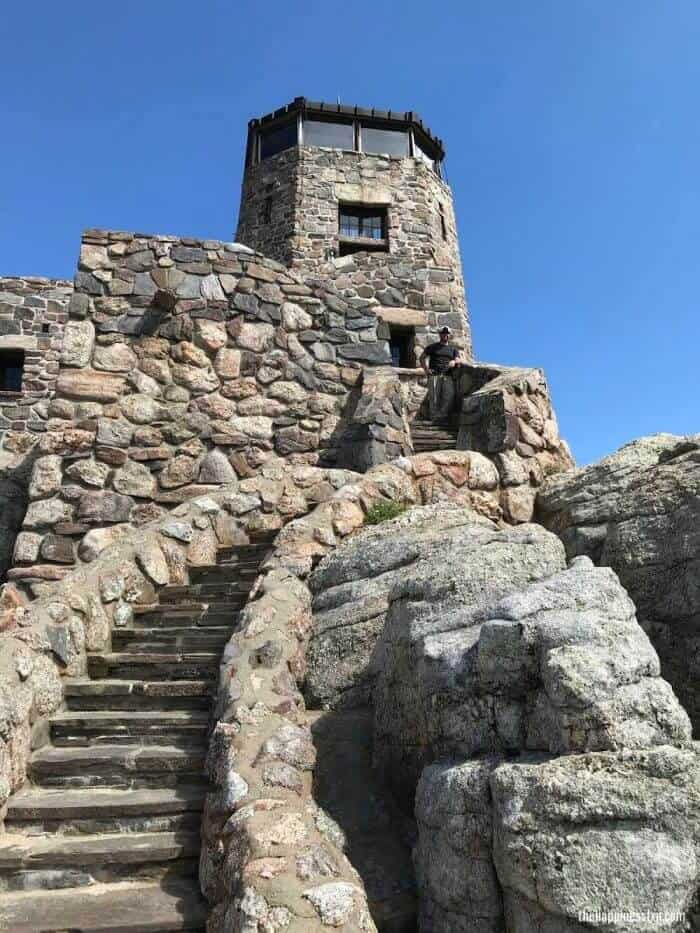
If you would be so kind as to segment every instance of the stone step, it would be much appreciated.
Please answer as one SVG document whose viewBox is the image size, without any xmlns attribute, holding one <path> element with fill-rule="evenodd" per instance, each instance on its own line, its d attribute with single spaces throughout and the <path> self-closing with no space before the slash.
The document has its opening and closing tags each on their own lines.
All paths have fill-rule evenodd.
<svg viewBox="0 0 700 933">
<path fill-rule="evenodd" d="M 210 627 L 226 625 L 232 627 L 237 624 L 240 609 L 233 608 L 224 601 L 206 606 L 200 603 L 183 603 L 176 605 L 171 605 L 143 608 L 135 610 L 131 626 L 163 626 L 172 628 L 181 627 L 190 630 L 201 627 Z"/>
<path fill-rule="evenodd" d="M 184 783 L 193 784 L 204 778 L 205 745 L 189 744 L 184 747 L 161 745 L 109 745 L 69 747 L 46 746 L 33 753 L 30 764 L 30 778 L 34 784 L 44 787 L 68 787 L 75 788 L 101 786 L 122 787 L 170 787 Z"/>
<path fill-rule="evenodd" d="M 252 580 L 250 581 L 231 581 L 215 583 L 195 583 L 179 586 L 167 586 L 162 589 L 159 596 L 161 605 L 197 600 L 207 604 L 213 599 L 224 601 L 228 604 L 244 603 L 251 589 Z"/>
<path fill-rule="evenodd" d="M 64 692 L 68 709 L 73 711 L 80 710 L 167 710 L 171 709 L 188 710 L 209 710 L 212 702 L 213 685 L 211 680 L 160 681 L 126 680 L 76 680 L 64 680 Z"/>
<path fill-rule="evenodd" d="M 187 875 L 196 876 L 201 834 L 191 831 L 154 833 L 133 833 L 126 839 L 119 832 L 79 836 L 40 836 L 0 835 L 0 892 L 31 890 L 52 890 L 83 887 L 97 883 L 130 879 L 150 879 Z"/>
<path fill-rule="evenodd" d="M 195 881 L 183 879 L 176 883 L 166 885 L 150 882 L 124 882 L 113 884 L 103 884 L 57 891 L 8 894 L 0 897 L 0 929 L 17 933 L 170 933 L 174 931 L 205 931 L 207 908 Z"/>
<path fill-rule="evenodd" d="M 113 710 L 71 711 L 54 714 L 50 720 L 51 739 L 55 746 L 75 746 L 97 744 L 154 744 L 165 745 L 189 739 L 197 743 L 204 741 L 208 730 L 209 714 L 203 711 L 158 710 L 150 711 Z"/>
<path fill-rule="evenodd" d="M 215 582 L 219 580 L 250 579 L 255 577 L 259 570 L 261 562 L 257 560 L 193 567 L 189 571 L 190 582 Z"/>
<path fill-rule="evenodd" d="M 112 633 L 112 648 L 116 651 L 125 650 L 134 651 L 138 642 L 138 651 L 144 651 L 144 642 L 160 644 L 169 651 L 181 649 L 193 651 L 220 649 L 226 643 L 232 631 L 223 626 L 201 626 L 194 630 L 188 628 L 163 626 L 155 627 L 138 626 L 125 628 L 114 629 Z"/>
<path fill-rule="evenodd" d="M 184 652 L 179 654 L 118 652 L 103 654 L 93 654 L 88 656 L 88 670 L 90 677 L 97 679 L 103 678 L 158 681 L 177 680 L 209 680 L 217 677 L 221 652 Z"/>
<path fill-rule="evenodd" d="M 179 828 L 194 828 L 198 826 L 207 786 L 202 783 L 171 788 L 143 788 L 129 789 L 92 787 L 84 789 L 56 789 L 28 788 L 15 793 L 8 802 L 5 824 L 7 832 L 31 835 L 60 832 L 72 835 L 76 833 L 173 831 Z"/>
<path fill-rule="evenodd" d="M 272 546 L 273 540 L 263 543 L 241 546 L 221 547 L 217 553 L 218 563 L 234 560 L 249 560 L 260 559 L 269 552 Z"/>
</svg>

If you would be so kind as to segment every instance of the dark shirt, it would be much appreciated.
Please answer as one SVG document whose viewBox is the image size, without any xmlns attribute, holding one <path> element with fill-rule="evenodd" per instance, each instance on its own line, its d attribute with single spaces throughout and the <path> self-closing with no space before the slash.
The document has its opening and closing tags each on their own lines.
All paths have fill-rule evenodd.
<svg viewBox="0 0 700 933">
<path fill-rule="evenodd" d="M 443 374 L 449 370 L 449 363 L 457 358 L 458 354 L 458 349 L 453 345 L 437 342 L 430 345 L 426 348 L 425 352 L 428 357 L 430 370 L 434 373 Z"/>
</svg>

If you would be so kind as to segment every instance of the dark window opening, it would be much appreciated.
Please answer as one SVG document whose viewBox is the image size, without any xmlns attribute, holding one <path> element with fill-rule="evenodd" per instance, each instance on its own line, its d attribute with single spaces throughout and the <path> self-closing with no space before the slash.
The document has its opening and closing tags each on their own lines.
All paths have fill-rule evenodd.
<svg viewBox="0 0 700 933">
<path fill-rule="evenodd" d="M 41 326 L 41 332 L 44 333 L 49 333 L 49 323 L 44 322 Z"/>
<path fill-rule="evenodd" d="M 261 218 L 261 222 L 264 224 L 270 224 L 272 220 L 272 197 L 266 197 L 263 203 Z"/>
<path fill-rule="evenodd" d="M 24 364 L 24 350 L 0 350 L 0 391 L 11 392 L 20 392 L 22 388 L 22 379 Z"/>
<path fill-rule="evenodd" d="M 416 364 L 415 351 L 415 330 L 412 328 L 406 328 L 391 326 L 389 344 L 392 366 L 403 368 L 415 368 Z"/>
<path fill-rule="evenodd" d="M 260 131 L 260 159 L 263 160 L 287 149 L 297 145 L 297 125 L 296 120 L 292 120 L 265 131 Z"/>
<path fill-rule="evenodd" d="M 443 205 L 439 202 L 439 212 L 441 228 L 442 239 L 447 241 L 447 228 Z"/>
</svg>

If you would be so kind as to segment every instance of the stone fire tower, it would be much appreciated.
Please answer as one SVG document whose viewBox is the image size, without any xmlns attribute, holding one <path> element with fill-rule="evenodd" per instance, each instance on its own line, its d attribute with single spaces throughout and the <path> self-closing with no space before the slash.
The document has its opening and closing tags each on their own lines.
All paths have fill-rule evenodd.
<svg viewBox="0 0 700 933">
<path fill-rule="evenodd" d="M 283 108 L 250 122 L 236 240 L 290 267 L 328 280 L 358 308 L 379 316 L 385 324 L 395 366 L 414 367 L 421 347 L 434 340 L 439 328 L 448 324 L 467 358 L 471 358 L 471 342 L 451 190 L 443 177 L 444 146 L 413 112 L 385 111 L 311 101 L 299 96 Z"/>
</svg>

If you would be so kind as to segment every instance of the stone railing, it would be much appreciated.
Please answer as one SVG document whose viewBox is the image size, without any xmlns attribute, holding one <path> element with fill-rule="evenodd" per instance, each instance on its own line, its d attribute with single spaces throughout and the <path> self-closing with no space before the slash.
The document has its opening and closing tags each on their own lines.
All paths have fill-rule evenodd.
<svg viewBox="0 0 700 933">
<path fill-rule="evenodd" d="M 365 471 L 372 467 L 413 453 L 411 443 L 405 396 L 397 370 L 390 367 L 382 367 L 365 371 L 350 400 L 351 409 L 348 413 L 346 426 L 338 445 L 338 465 L 361 472 Z"/>
<path fill-rule="evenodd" d="M 0 805 L 26 780 L 26 768 L 31 749 L 46 742 L 47 717 L 61 707 L 63 700 L 63 677 L 81 676 L 86 670 L 87 652 L 109 650 L 112 628 L 129 624 L 135 607 L 157 604 L 159 591 L 166 585 L 188 583 L 188 567 L 215 563 L 218 547 L 246 542 L 252 534 L 278 529 L 295 516 L 302 515 L 357 476 L 343 471 L 289 464 L 279 459 L 266 463 L 258 476 L 225 485 L 216 491 L 176 507 L 171 513 L 138 529 L 130 528 L 124 537 L 102 551 L 92 562 L 73 569 L 59 581 L 47 585 L 45 595 L 29 604 L 10 582 L 3 588 L 0 600 Z"/>
<path fill-rule="evenodd" d="M 363 525 L 366 511 L 380 501 L 420 504 L 444 501 L 470 507 L 491 518 L 500 518 L 497 469 L 479 453 L 437 452 L 375 467 L 306 515 L 289 523 L 280 533 L 243 615 L 240 628 L 225 648 L 216 713 L 218 720 L 209 749 L 208 770 L 216 789 L 209 795 L 204 818 L 200 878 L 204 892 L 213 906 L 208 928 L 211 933 L 243 929 L 374 930 L 361 880 L 342 851 L 343 832 L 314 801 L 312 789 L 315 749 L 300 687 L 305 675 L 306 649 L 312 623 L 311 594 L 306 581 L 315 563 Z"/>
</svg>

